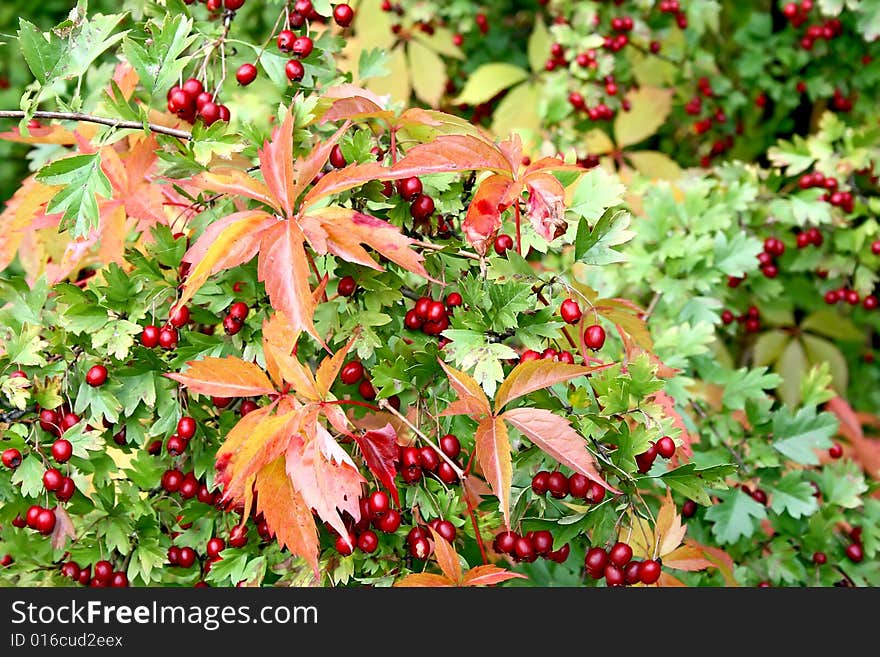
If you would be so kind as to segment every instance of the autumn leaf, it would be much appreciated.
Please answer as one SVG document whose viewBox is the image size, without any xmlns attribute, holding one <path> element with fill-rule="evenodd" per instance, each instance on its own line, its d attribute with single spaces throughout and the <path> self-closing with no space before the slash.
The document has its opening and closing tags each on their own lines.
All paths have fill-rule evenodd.
<svg viewBox="0 0 880 657">
<path fill-rule="evenodd" d="M 477 566 L 467 571 L 462 579 L 462 585 L 470 587 L 483 586 L 491 586 L 506 581 L 519 578 L 526 579 L 525 575 L 508 571 L 491 564 Z"/>
<path fill-rule="evenodd" d="M 519 408 L 506 411 L 500 417 L 513 426 L 543 451 L 550 455 L 560 463 L 582 474 L 614 494 L 621 492 L 603 480 L 595 467 L 593 458 L 587 448 L 584 440 L 571 426 L 568 420 L 556 415 L 547 409 L 529 408 Z"/>
<path fill-rule="evenodd" d="M 857 459 L 867 474 L 875 478 L 880 477 L 880 442 L 865 437 L 859 418 L 847 401 L 840 397 L 835 397 L 827 403 L 827 409 L 836 415 L 840 424 L 840 433 L 847 438 Z"/>
<path fill-rule="evenodd" d="M 476 419 L 482 416 L 491 415 L 491 408 L 488 399 L 479 384 L 471 377 L 465 373 L 449 366 L 442 361 L 438 361 L 447 375 L 450 384 L 460 398 L 448 405 L 441 415 L 449 415 L 468 414 Z"/>
<path fill-rule="evenodd" d="M 60 550 L 65 548 L 68 539 L 75 540 L 77 536 L 74 526 L 68 514 L 64 508 L 60 506 L 56 506 L 52 511 L 54 513 L 56 522 L 51 535 L 51 545 L 54 550 Z"/>
<path fill-rule="evenodd" d="M 36 217 L 58 190 L 58 187 L 45 185 L 37 181 L 35 176 L 31 175 L 24 179 L 0 215 L 0 270 L 6 269 L 15 258 Z"/>
<path fill-rule="evenodd" d="M 288 548 L 292 554 L 305 558 L 310 564 L 317 580 L 319 576 L 319 566 L 318 559 L 319 545 L 317 529 L 310 509 L 305 503 L 301 494 L 293 488 L 285 470 L 285 460 L 280 456 L 257 472 L 254 486 L 257 494 L 257 511 L 263 514 L 269 527 L 273 528 L 280 546 Z"/>
<path fill-rule="evenodd" d="M 497 417 L 488 417 L 480 422 L 474 434 L 476 456 L 483 474 L 487 479 L 493 492 L 498 498 L 504 518 L 505 526 L 510 527 L 510 490 L 512 475 L 511 450 L 506 427 L 502 419 Z"/>
<path fill-rule="evenodd" d="M 651 400 L 660 405 L 665 415 L 673 420 L 673 425 L 680 430 L 681 446 L 685 454 L 689 456 L 693 455 L 692 444 L 699 442 L 699 435 L 691 432 L 686 425 L 682 416 L 676 408 L 676 402 L 674 398 L 663 391 L 658 391 L 651 396 Z"/>
<path fill-rule="evenodd" d="M 434 542 L 434 552 L 436 560 L 441 570 L 446 577 L 456 585 L 460 584 L 462 579 L 462 573 L 458 555 L 451 543 L 439 534 L 433 528 L 429 528 Z"/>
<path fill-rule="evenodd" d="M 456 585 L 444 575 L 428 573 L 412 573 L 394 583 L 394 587 L 405 588 L 407 587 L 416 588 L 452 587 Z"/>
<path fill-rule="evenodd" d="M 480 183 L 468 208 L 462 227 L 468 241 L 480 255 L 485 255 L 502 225 L 502 213 L 506 207 L 505 200 L 514 182 L 510 179 L 500 174 L 494 174 Z"/>
<path fill-rule="evenodd" d="M 514 400 L 538 390 L 585 375 L 604 367 L 593 367 L 561 363 L 550 360 L 536 360 L 518 363 L 499 387 L 495 395 L 495 408 L 499 409 Z"/>
<path fill-rule="evenodd" d="M 392 425 L 388 422 L 383 428 L 368 430 L 361 434 L 355 433 L 354 437 L 370 470 L 379 480 L 392 496 L 395 506 L 400 506 L 399 494 L 394 481 L 396 474 L 395 462 L 398 457 L 397 433 Z"/>
<path fill-rule="evenodd" d="M 259 396 L 275 393 L 275 388 L 262 370 L 256 364 L 231 356 L 224 358 L 207 357 L 201 360 L 187 362 L 188 368 L 184 373 L 170 373 L 164 375 L 185 386 L 192 392 L 219 397 Z"/>
</svg>

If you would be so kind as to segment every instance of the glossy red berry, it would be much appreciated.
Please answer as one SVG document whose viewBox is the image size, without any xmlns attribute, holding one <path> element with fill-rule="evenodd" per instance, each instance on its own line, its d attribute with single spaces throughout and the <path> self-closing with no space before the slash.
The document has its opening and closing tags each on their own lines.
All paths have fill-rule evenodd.
<svg viewBox="0 0 880 657">
<path fill-rule="evenodd" d="M 409 551 L 412 557 L 424 561 L 431 555 L 432 551 L 431 545 L 428 540 L 428 539 L 422 536 L 409 542 Z"/>
<path fill-rule="evenodd" d="M 553 497 L 560 499 L 565 497 L 569 491 L 569 482 L 567 477 L 562 473 L 558 471 L 550 473 L 547 480 L 548 490 Z"/>
<path fill-rule="evenodd" d="M 381 531 L 388 534 L 396 533 L 401 524 L 401 513 L 395 509 L 388 509 L 375 523 L 376 527 Z"/>
<path fill-rule="evenodd" d="M 567 543 L 557 550 L 552 551 L 547 554 L 546 558 L 557 563 L 564 563 L 568 558 L 571 550 L 570 545 Z"/>
<path fill-rule="evenodd" d="M 20 451 L 15 448 L 8 448 L 2 452 L 2 462 L 5 467 L 9 469 L 16 469 L 22 463 L 22 456 Z"/>
<path fill-rule="evenodd" d="M 290 59 L 285 66 L 285 74 L 290 81 L 300 81 L 304 77 L 305 71 L 304 67 L 301 62 L 295 59 Z"/>
<path fill-rule="evenodd" d="M 457 292 L 453 292 L 448 294 L 445 300 L 445 304 L 447 308 L 451 310 L 453 308 L 462 306 L 463 302 L 462 296 Z"/>
<path fill-rule="evenodd" d="M 366 553 L 372 553 L 378 548 L 378 536 L 371 530 L 366 530 L 359 535 L 357 541 L 357 545 L 360 550 Z"/>
<path fill-rule="evenodd" d="M 833 459 L 838 459 L 842 457 L 843 453 L 843 449 L 841 445 L 837 443 L 835 443 L 829 448 L 828 452 L 829 456 Z"/>
<path fill-rule="evenodd" d="M 55 492 L 55 496 L 59 501 L 64 502 L 69 501 L 73 496 L 75 492 L 75 484 L 71 477 L 64 476 L 60 486 Z"/>
<path fill-rule="evenodd" d="M 584 563 L 586 569 L 593 579 L 600 579 L 604 574 L 604 569 L 608 562 L 608 554 L 604 549 L 597 547 L 592 547 L 586 552 Z"/>
<path fill-rule="evenodd" d="M 434 532 L 450 543 L 454 542 L 456 535 L 456 530 L 454 525 L 448 520 L 439 520 L 433 527 Z"/>
<path fill-rule="evenodd" d="M 645 452 L 636 456 L 636 461 L 639 473 L 644 474 L 650 470 L 657 456 L 657 450 L 656 445 L 652 444 Z"/>
<path fill-rule="evenodd" d="M 299 36 L 294 39 L 291 48 L 293 54 L 300 59 L 308 57 L 312 52 L 314 47 L 313 40 L 307 36 Z"/>
<path fill-rule="evenodd" d="M 378 516 L 384 513 L 390 509 L 390 498 L 384 491 L 374 491 L 367 499 L 367 505 L 370 513 L 374 516 Z"/>
<path fill-rule="evenodd" d="M 531 484 L 531 488 L 534 494 L 539 495 L 544 495 L 548 490 L 548 482 L 550 473 L 546 471 L 540 471 L 533 476 Z"/>
<path fill-rule="evenodd" d="M 660 576 L 661 572 L 661 567 L 658 561 L 654 560 L 647 560 L 640 563 L 639 576 L 641 582 L 648 585 L 656 583 Z"/>
<path fill-rule="evenodd" d="M 623 567 L 630 562 L 633 556 L 633 551 L 631 546 L 623 542 L 618 542 L 609 550 L 609 560 L 615 565 L 622 568 Z"/>
<path fill-rule="evenodd" d="M 812 562 L 817 565 L 824 565 L 827 561 L 827 555 L 823 552 L 815 552 L 812 556 Z"/>
<path fill-rule="evenodd" d="M 447 434 L 442 436 L 439 442 L 439 446 L 444 453 L 451 459 L 454 459 L 458 457 L 461 451 L 461 446 L 457 437 L 452 434 Z"/>
<path fill-rule="evenodd" d="M 52 492 L 56 491 L 61 487 L 63 476 L 59 470 L 55 468 L 49 468 L 44 473 L 42 479 L 44 487 L 47 491 Z"/>
<path fill-rule="evenodd" d="M 624 570 L 620 567 L 612 563 L 608 563 L 603 572 L 607 586 L 612 587 L 620 587 L 625 585 L 625 579 Z"/>
<path fill-rule="evenodd" d="M 162 474 L 161 485 L 166 492 L 173 493 L 179 490 L 185 476 L 178 470 L 169 470 Z"/>
<path fill-rule="evenodd" d="M 359 382 L 364 377 L 364 368 L 360 361 L 354 360 L 345 364 L 340 371 L 340 380 L 347 385 L 352 385 Z"/>
<path fill-rule="evenodd" d="M 101 365 L 94 365 L 86 372 L 86 382 L 93 387 L 98 387 L 104 384 L 107 380 L 108 372 L 105 366 Z"/>
<path fill-rule="evenodd" d="M 435 209 L 435 205 L 433 199 L 429 196 L 425 194 L 419 194 L 412 202 L 410 209 L 410 213 L 413 219 L 420 220 L 426 219 L 432 215 Z"/>
<path fill-rule="evenodd" d="M 349 4 L 339 4 L 334 7 L 333 14 L 334 21 L 341 27 L 348 27 L 351 23 L 354 17 L 354 11 Z"/>
<path fill-rule="evenodd" d="M 572 497 L 584 499 L 589 491 L 591 483 L 587 477 L 579 473 L 574 473 L 569 477 L 568 484 L 568 492 Z"/>
<path fill-rule="evenodd" d="M 55 410 L 47 409 L 42 409 L 39 414 L 39 424 L 42 429 L 50 433 L 58 435 L 60 432 L 60 419 L 58 414 Z"/>
<path fill-rule="evenodd" d="M 602 326 L 595 324 L 585 328 L 583 335 L 583 342 L 586 347 L 595 351 L 601 349 L 605 342 L 606 334 Z"/>
<path fill-rule="evenodd" d="M 190 309 L 186 305 L 174 308 L 169 317 L 169 322 L 173 327 L 180 328 L 186 325 L 190 319 Z"/>
<path fill-rule="evenodd" d="M 357 286 L 353 277 L 349 276 L 345 276 L 338 281 L 337 290 L 341 296 L 348 297 L 352 295 L 356 290 Z"/>
<path fill-rule="evenodd" d="M 183 453 L 186 449 L 188 441 L 175 434 L 168 438 L 166 445 L 167 452 L 172 456 L 177 456 Z"/>
<path fill-rule="evenodd" d="M 376 392 L 373 386 L 369 380 L 365 379 L 360 382 L 358 387 L 358 391 L 362 398 L 366 400 L 373 400 L 376 396 Z"/>
<path fill-rule="evenodd" d="M 247 304 L 239 301 L 232 304 L 229 309 L 228 315 L 239 321 L 243 322 L 247 317 L 249 312 L 249 308 Z"/>
<path fill-rule="evenodd" d="M 66 463 L 71 458 L 73 451 L 72 443 L 65 439 L 61 438 L 52 443 L 51 451 L 53 458 L 59 463 Z"/>
<path fill-rule="evenodd" d="M 424 469 L 432 472 L 436 470 L 440 464 L 440 457 L 433 447 L 425 446 L 419 449 L 420 463 L 421 467 Z"/>
<path fill-rule="evenodd" d="M 217 537 L 213 537 L 207 542 L 206 549 L 206 553 L 208 557 L 214 558 L 218 556 L 225 548 L 225 543 L 222 538 Z"/>
<path fill-rule="evenodd" d="M 178 342 L 178 332 L 176 328 L 169 326 L 167 326 L 160 329 L 158 343 L 163 349 L 172 349 L 176 347 Z"/>
<path fill-rule="evenodd" d="M 858 563 L 862 561 L 864 557 L 864 554 L 862 546 L 860 543 L 852 543 L 845 548 L 845 555 L 850 561 L 854 563 Z"/>
<path fill-rule="evenodd" d="M 458 483 L 458 475 L 451 465 L 445 461 L 441 461 L 437 468 L 436 473 L 439 479 L 444 483 L 448 485 L 452 485 Z"/>
<path fill-rule="evenodd" d="M 38 505 L 32 505 L 27 510 L 25 518 L 26 524 L 29 528 L 36 529 L 37 524 L 37 520 L 43 508 Z"/>
<path fill-rule="evenodd" d="M 672 458 L 676 450 L 676 446 L 672 438 L 668 436 L 664 436 L 656 443 L 657 454 L 664 459 Z"/>
<path fill-rule="evenodd" d="M 297 36 L 290 30 L 285 29 L 279 32 L 277 39 L 277 47 L 283 52 L 289 52 L 292 50 L 293 44 Z"/>
<path fill-rule="evenodd" d="M 496 237 L 493 246 L 493 248 L 496 254 L 500 256 L 504 256 L 506 252 L 515 245 L 511 236 L 505 234 L 501 234 Z"/>
<path fill-rule="evenodd" d="M 694 516 L 697 510 L 697 503 L 692 500 L 686 500 L 682 505 L 682 509 L 681 513 L 684 518 L 690 518 Z"/>
<path fill-rule="evenodd" d="M 193 549 L 188 547 L 181 548 L 178 560 L 178 565 L 183 568 L 190 568 L 195 563 L 197 555 Z"/>
<path fill-rule="evenodd" d="M 54 530 L 57 520 L 54 511 L 47 509 L 41 509 L 36 519 L 35 526 L 34 528 L 41 534 L 46 535 L 50 534 Z"/>
<path fill-rule="evenodd" d="M 184 416 L 180 418 L 177 424 L 177 434 L 182 438 L 188 440 L 194 436 L 196 431 L 197 425 L 196 421 L 192 417 Z"/>
<path fill-rule="evenodd" d="M 347 162 L 340 146 L 337 144 L 332 147 L 329 157 L 329 161 L 332 166 L 337 169 L 343 169 L 347 164 Z"/>
<path fill-rule="evenodd" d="M 357 538 L 354 534 L 350 532 L 347 537 L 339 536 L 335 542 L 335 549 L 343 556 L 348 556 L 352 554 L 357 544 Z"/>
<path fill-rule="evenodd" d="M 625 582 L 631 586 L 640 582 L 640 570 L 641 562 L 635 561 L 630 561 L 623 569 Z"/>
<path fill-rule="evenodd" d="M 143 328 L 140 338 L 141 343 L 144 347 L 153 348 L 159 344 L 159 328 L 154 325 L 148 325 Z"/>
<path fill-rule="evenodd" d="M 536 555 L 532 541 L 525 537 L 518 537 L 515 542 L 514 549 L 514 556 L 519 560 L 528 562 L 533 561 L 536 557 Z"/>
<path fill-rule="evenodd" d="M 560 315 L 565 322 L 569 324 L 575 324 L 581 319 L 582 313 L 578 303 L 574 300 L 569 298 L 562 302 L 560 309 Z"/>
<path fill-rule="evenodd" d="M 553 541 L 553 537 L 550 531 L 545 530 L 535 531 L 532 537 L 532 543 L 536 554 L 540 556 L 546 556 L 552 551 Z"/>
<path fill-rule="evenodd" d="M 236 78 L 239 84 L 243 86 L 246 86 L 250 84 L 257 78 L 258 70 L 254 64 L 248 63 L 243 63 L 238 69 L 236 73 Z"/>
<path fill-rule="evenodd" d="M 497 534 L 493 542 L 493 549 L 497 552 L 503 554 L 512 554 L 514 553 L 516 541 L 518 537 L 514 532 L 509 531 L 505 531 Z"/>
<path fill-rule="evenodd" d="M 230 532 L 228 541 L 230 546 L 236 548 L 240 548 L 247 544 L 247 525 L 236 525 Z"/>
</svg>

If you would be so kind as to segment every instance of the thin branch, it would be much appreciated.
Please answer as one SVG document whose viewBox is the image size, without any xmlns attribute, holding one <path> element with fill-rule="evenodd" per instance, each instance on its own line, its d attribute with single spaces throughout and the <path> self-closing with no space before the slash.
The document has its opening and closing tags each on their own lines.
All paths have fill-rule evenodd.
<svg viewBox="0 0 880 657">
<path fill-rule="evenodd" d="M 652 298 L 650 302 L 648 307 L 645 312 L 642 319 L 646 323 L 652 315 L 656 307 L 663 295 L 663 292 L 656 292 Z"/>
<path fill-rule="evenodd" d="M 433 251 L 441 251 L 448 247 L 421 241 L 413 241 L 413 245 L 420 248 Z M 480 256 L 475 253 L 463 250 L 458 250 L 450 254 L 474 260 L 480 260 Z"/>
<path fill-rule="evenodd" d="M 379 407 L 393 414 L 404 423 L 420 438 L 433 448 L 444 461 L 451 466 L 460 480 L 464 479 L 464 473 L 462 469 L 440 449 L 440 447 L 436 444 L 415 426 L 407 418 L 394 408 L 384 399 L 379 400 Z"/>
<path fill-rule="evenodd" d="M 100 124 L 120 129 L 128 129 L 141 130 L 145 127 L 142 122 L 116 119 L 91 115 L 83 113 L 73 112 L 43 111 L 37 111 L 33 113 L 33 118 L 47 119 L 70 120 Z M 153 124 L 145 125 L 149 131 L 174 137 L 184 140 L 192 140 L 192 134 L 186 131 Z M 14 110 L 0 110 L 0 118 L 22 119 L 26 116 L 25 112 Z"/>
</svg>

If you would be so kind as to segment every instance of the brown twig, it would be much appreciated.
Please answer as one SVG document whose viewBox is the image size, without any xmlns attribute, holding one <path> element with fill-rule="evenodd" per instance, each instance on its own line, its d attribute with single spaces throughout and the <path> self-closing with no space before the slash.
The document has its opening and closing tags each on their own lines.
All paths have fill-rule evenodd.
<svg viewBox="0 0 880 657">
<path fill-rule="evenodd" d="M 100 124 L 116 128 L 142 130 L 145 126 L 140 122 L 123 120 L 97 116 L 76 112 L 40 111 L 35 111 L 32 116 L 39 119 L 48 119 L 69 120 Z M 146 127 L 149 131 L 174 137 L 184 140 L 192 140 L 192 134 L 186 131 L 148 123 Z M 26 116 L 26 112 L 15 110 L 0 110 L 0 118 L 22 119 Z"/>
</svg>

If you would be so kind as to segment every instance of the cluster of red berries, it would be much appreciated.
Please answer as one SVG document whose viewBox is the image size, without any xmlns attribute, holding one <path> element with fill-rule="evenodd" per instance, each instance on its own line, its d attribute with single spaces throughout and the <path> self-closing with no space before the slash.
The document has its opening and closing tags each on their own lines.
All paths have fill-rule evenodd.
<svg viewBox="0 0 880 657">
<path fill-rule="evenodd" d="M 768 502 L 768 497 L 766 493 L 763 489 L 757 487 L 753 489 L 745 485 L 741 485 L 740 487 L 743 492 L 747 494 L 760 504 L 766 506 Z"/>
<path fill-rule="evenodd" d="M 424 223 L 428 221 L 435 211 L 435 204 L 432 198 L 423 192 L 423 186 L 419 178 L 414 176 L 397 181 L 396 186 L 398 192 L 403 199 L 410 203 L 410 214 L 417 223 Z"/>
<path fill-rule="evenodd" d="M 778 265 L 775 259 L 782 256 L 785 251 L 785 244 L 779 239 L 775 237 L 768 237 L 764 242 L 763 250 L 757 256 L 763 275 L 768 278 L 774 278 L 778 275 L 779 271 Z"/>
<path fill-rule="evenodd" d="M 124 571 L 115 571 L 112 563 L 107 560 L 97 561 L 94 565 L 94 576 L 92 576 L 92 567 L 87 565 L 82 567 L 73 560 L 69 560 L 61 565 L 61 573 L 66 577 L 84 586 L 89 586 L 93 588 L 123 588 L 129 585 L 128 579 Z"/>
<path fill-rule="evenodd" d="M 798 232 L 796 235 L 796 245 L 798 249 L 802 249 L 812 245 L 820 248 L 824 242 L 824 238 L 820 230 L 814 226 L 804 231 Z"/>
<path fill-rule="evenodd" d="M 398 454 L 398 458 L 400 465 L 400 473 L 404 482 L 412 485 L 421 479 L 425 471 L 433 473 L 445 484 L 452 485 L 458 482 L 458 476 L 454 468 L 435 451 L 433 447 L 425 446 L 419 448 L 412 446 L 400 446 Z M 439 446 L 446 457 L 456 463 L 461 451 L 460 441 L 454 434 L 446 434 L 439 439 Z"/>
<path fill-rule="evenodd" d="M 335 543 L 336 550 L 343 556 L 348 556 L 357 548 L 368 555 L 378 548 L 379 540 L 377 534 L 370 528 L 371 524 L 375 529 L 387 534 L 393 534 L 400 528 L 402 518 L 399 511 L 392 508 L 390 497 L 383 491 L 372 491 L 366 498 L 360 498 L 360 520 L 350 529 L 347 537 L 339 536 Z"/>
<path fill-rule="evenodd" d="M 167 109 L 189 123 L 194 123 L 197 118 L 202 120 L 206 125 L 210 125 L 220 120 L 229 122 L 231 116 L 229 108 L 216 102 L 216 95 L 205 91 L 202 82 L 195 78 L 189 78 L 180 85 L 174 85 L 167 93 Z"/>
<path fill-rule="evenodd" d="M 805 50 L 811 50 L 817 40 L 830 40 L 842 34 L 842 22 L 836 18 L 832 18 L 820 23 L 809 25 L 800 39 L 800 45 Z M 813 8 L 813 0 L 801 0 L 801 3 L 790 2 L 785 4 L 782 9 L 783 14 L 794 28 L 799 28 L 809 19 L 809 15 Z"/>
<path fill-rule="evenodd" d="M 846 556 L 852 563 L 860 563 L 864 557 L 864 550 L 862 542 L 862 527 L 854 527 L 849 533 L 849 537 L 852 541 L 844 550 Z"/>
<path fill-rule="evenodd" d="M 660 0 L 657 6 L 660 12 L 667 13 L 675 15 L 676 23 L 680 29 L 686 29 L 688 24 L 687 17 L 680 7 L 679 0 Z"/>
<path fill-rule="evenodd" d="M 195 434 L 197 425 L 194 419 L 188 416 L 183 416 L 178 422 L 177 427 L 177 431 L 169 437 L 165 444 L 165 448 L 168 454 L 172 456 L 178 456 L 184 452 L 188 446 L 190 440 Z"/>
<path fill-rule="evenodd" d="M 554 540 L 550 530 L 528 531 L 524 536 L 511 531 L 505 531 L 498 534 L 495 538 L 493 544 L 493 549 L 500 554 L 508 555 L 516 561 L 529 563 L 534 561 L 539 557 L 558 563 L 565 563 L 570 553 L 570 546 L 568 542 L 556 550 L 552 550 Z"/>
<path fill-rule="evenodd" d="M 68 476 L 63 475 L 59 469 L 53 467 L 45 470 L 42 478 L 44 489 L 48 492 L 53 493 L 60 502 L 65 502 L 70 500 L 75 492 L 75 485 L 72 479 Z M 63 441 L 69 445 L 69 441 Z M 68 449 L 66 446 L 61 449 Z M 73 448 L 69 448 L 71 452 Z"/>
<path fill-rule="evenodd" d="M 404 326 L 411 331 L 420 330 L 426 335 L 437 336 L 449 327 L 449 317 L 455 308 L 461 306 L 463 301 L 460 293 L 454 292 L 447 295 L 445 302 L 432 299 L 426 296 L 419 297 L 413 308 L 407 311 L 404 317 Z"/>
<path fill-rule="evenodd" d="M 594 324 L 584 328 L 582 339 L 585 346 L 595 351 L 601 349 L 605 342 L 606 336 L 604 329 L 600 324 Z M 560 315 L 565 322 L 569 324 L 576 324 L 582 319 L 582 312 L 577 302 L 570 298 L 563 301 L 560 307 Z M 564 360 L 560 356 L 559 360 Z"/>
<path fill-rule="evenodd" d="M 170 469 L 163 473 L 160 484 L 163 490 L 169 493 L 178 493 L 185 501 L 194 497 L 204 504 L 213 505 L 217 502 L 217 493 L 210 490 L 204 482 L 200 482 L 192 471 L 184 473 L 177 469 Z"/>
<path fill-rule="evenodd" d="M 846 286 L 840 288 L 829 290 L 824 294 L 824 299 L 827 305 L 834 305 L 841 301 L 853 306 L 858 305 L 860 301 L 866 310 L 875 310 L 878 306 L 878 297 L 872 294 L 868 295 L 862 300 L 858 292 Z"/>
<path fill-rule="evenodd" d="M 669 459 L 673 457 L 676 450 L 676 445 L 672 438 L 668 436 L 664 436 L 654 443 L 652 442 L 647 450 L 635 457 L 639 474 L 645 474 L 650 470 L 658 455 L 665 459 Z"/>
<path fill-rule="evenodd" d="M 570 364 L 574 364 L 574 357 L 572 353 L 568 351 L 561 351 L 548 347 L 542 352 L 535 351 L 530 349 L 523 352 L 520 357 L 520 362 L 526 362 L 534 360 L 550 360 Z"/>
<path fill-rule="evenodd" d="M 231 305 L 227 314 L 224 318 L 222 323 L 226 334 L 231 335 L 237 334 L 243 326 L 249 311 L 248 305 L 244 302 L 238 301 Z"/>
<path fill-rule="evenodd" d="M 376 398 L 376 391 L 367 375 L 361 362 L 357 360 L 352 360 L 347 363 L 341 368 L 339 377 L 342 383 L 348 385 L 358 385 L 358 392 L 363 399 L 370 401 Z M 396 394 L 388 398 L 388 403 L 396 410 L 400 410 L 400 399 Z"/>
<path fill-rule="evenodd" d="M 853 106 L 853 102 L 854 92 L 853 97 L 848 97 L 843 94 L 839 88 L 835 88 L 831 101 L 831 104 L 834 109 L 841 112 L 848 112 L 852 110 Z M 867 62 L 863 56 L 863 61 L 866 65 L 870 60 L 870 56 L 866 54 L 868 60 Z"/>
<path fill-rule="evenodd" d="M 166 557 L 168 564 L 175 567 L 187 569 L 193 566 L 198 559 L 198 555 L 194 549 L 187 546 L 181 547 L 173 545 L 168 549 Z M 226 547 L 226 543 L 222 538 L 216 537 L 212 537 L 207 541 L 206 548 L 206 553 L 207 559 L 205 563 L 205 571 L 208 572 L 212 564 L 222 559 L 220 554 Z"/>
<path fill-rule="evenodd" d="M 659 559 L 644 560 L 640 562 L 632 560 L 633 552 L 632 547 L 623 542 L 618 542 L 608 550 L 598 547 L 591 548 L 586 554 L 584 563 L 587 574 L 593 579 L 597 580 L 604 579 L 609 587 L 619 587 L 641 583 L 648 585 L 656 583 L 661 574 L 661 564 Z"/>
<path fill-rule="evenodd" d="M 235 11 L 241 8 L 245 4 L 245 0 L 199 0 L 200 4 L 205 4 L 208 10 L 212 12 L 218 12 L 222 9 L 229 11 Z M 195 0 L 183 0 L 185 4 L 190 5 L 195 4 Z"/>
<path fill-rule="evenodd" d="M 141 334 L 140 339 L 141 344 L 147 348 L 154 348 L 158 346 L 164 349 L 174 349 L 177 345 L 179 338 L 178 329 L 186 325 L 190 319 L 190 312 L 188 307 L 184 305 L 173 309 L 170 315 L 169 320 L 165 325 L 160 328 L 158 326 L 151 324 L 144 327 Z"/>
<path fill-rule="evenodd" d="M 76 414 L 63 406 L 56 409 L 40 409 L 38 417 L 39 426 L 45 431 L 57 437 L 61 436 L 69 429 L 76 425 L 82 419 Z"/>
<path fill-rule="evenodd" d="M 55 528 L 57 520 L 54 509 L 43 507 L 39 505 L 33 505 L 28 508 L 25 516 L 18 515 L 12 520 L 12 525 L 17 528 L 22 528 L 26 527 L 36 531 L 43 535 L 48 535 L 52 533 Z"/>
<path fill-rule="evenodd" d="M 725 309 L 721 314 L 721 320 L 725 325 L 729 325 L 735 320 L 744 325 L 746 332 L 751 333 L 755 333 L 759 331 L 761 327 L 760 320 L 760 312 L 758 308 L 754 306 L 750 306 L 746 312 L 736 317 L 732 311 Z"/>
<path fill-rule="evenodd" d="M 605 490 L 599 483 L 590 481 L 586 476 L 579 473 L 574 473 L 568 477 L 558 470 L 553 472 L 545 471 L 539 471 L 533 477 L 531 483 L 531 490 L 535 495 L 542 496 L 549 492 L 552 497 L 560 499 L 570 496 L 577 499 L 581 499 L 591 504 L 598 504 L 605 498 Z"/>
<path fill-rule="evenodd" d="M 821 172 L 815 171 L 810 173 L 806 173 L 800 176 L 798 180 L 799 189 L 822 188 L 828 191 L 820 198 L 850 214 L 854 209 L 854 199 L 852 193 L 848 191 L 841 191 L 837 188 L 839 184 L 837 179 L 833 177 L 826 177 Z"/>
</svg>

